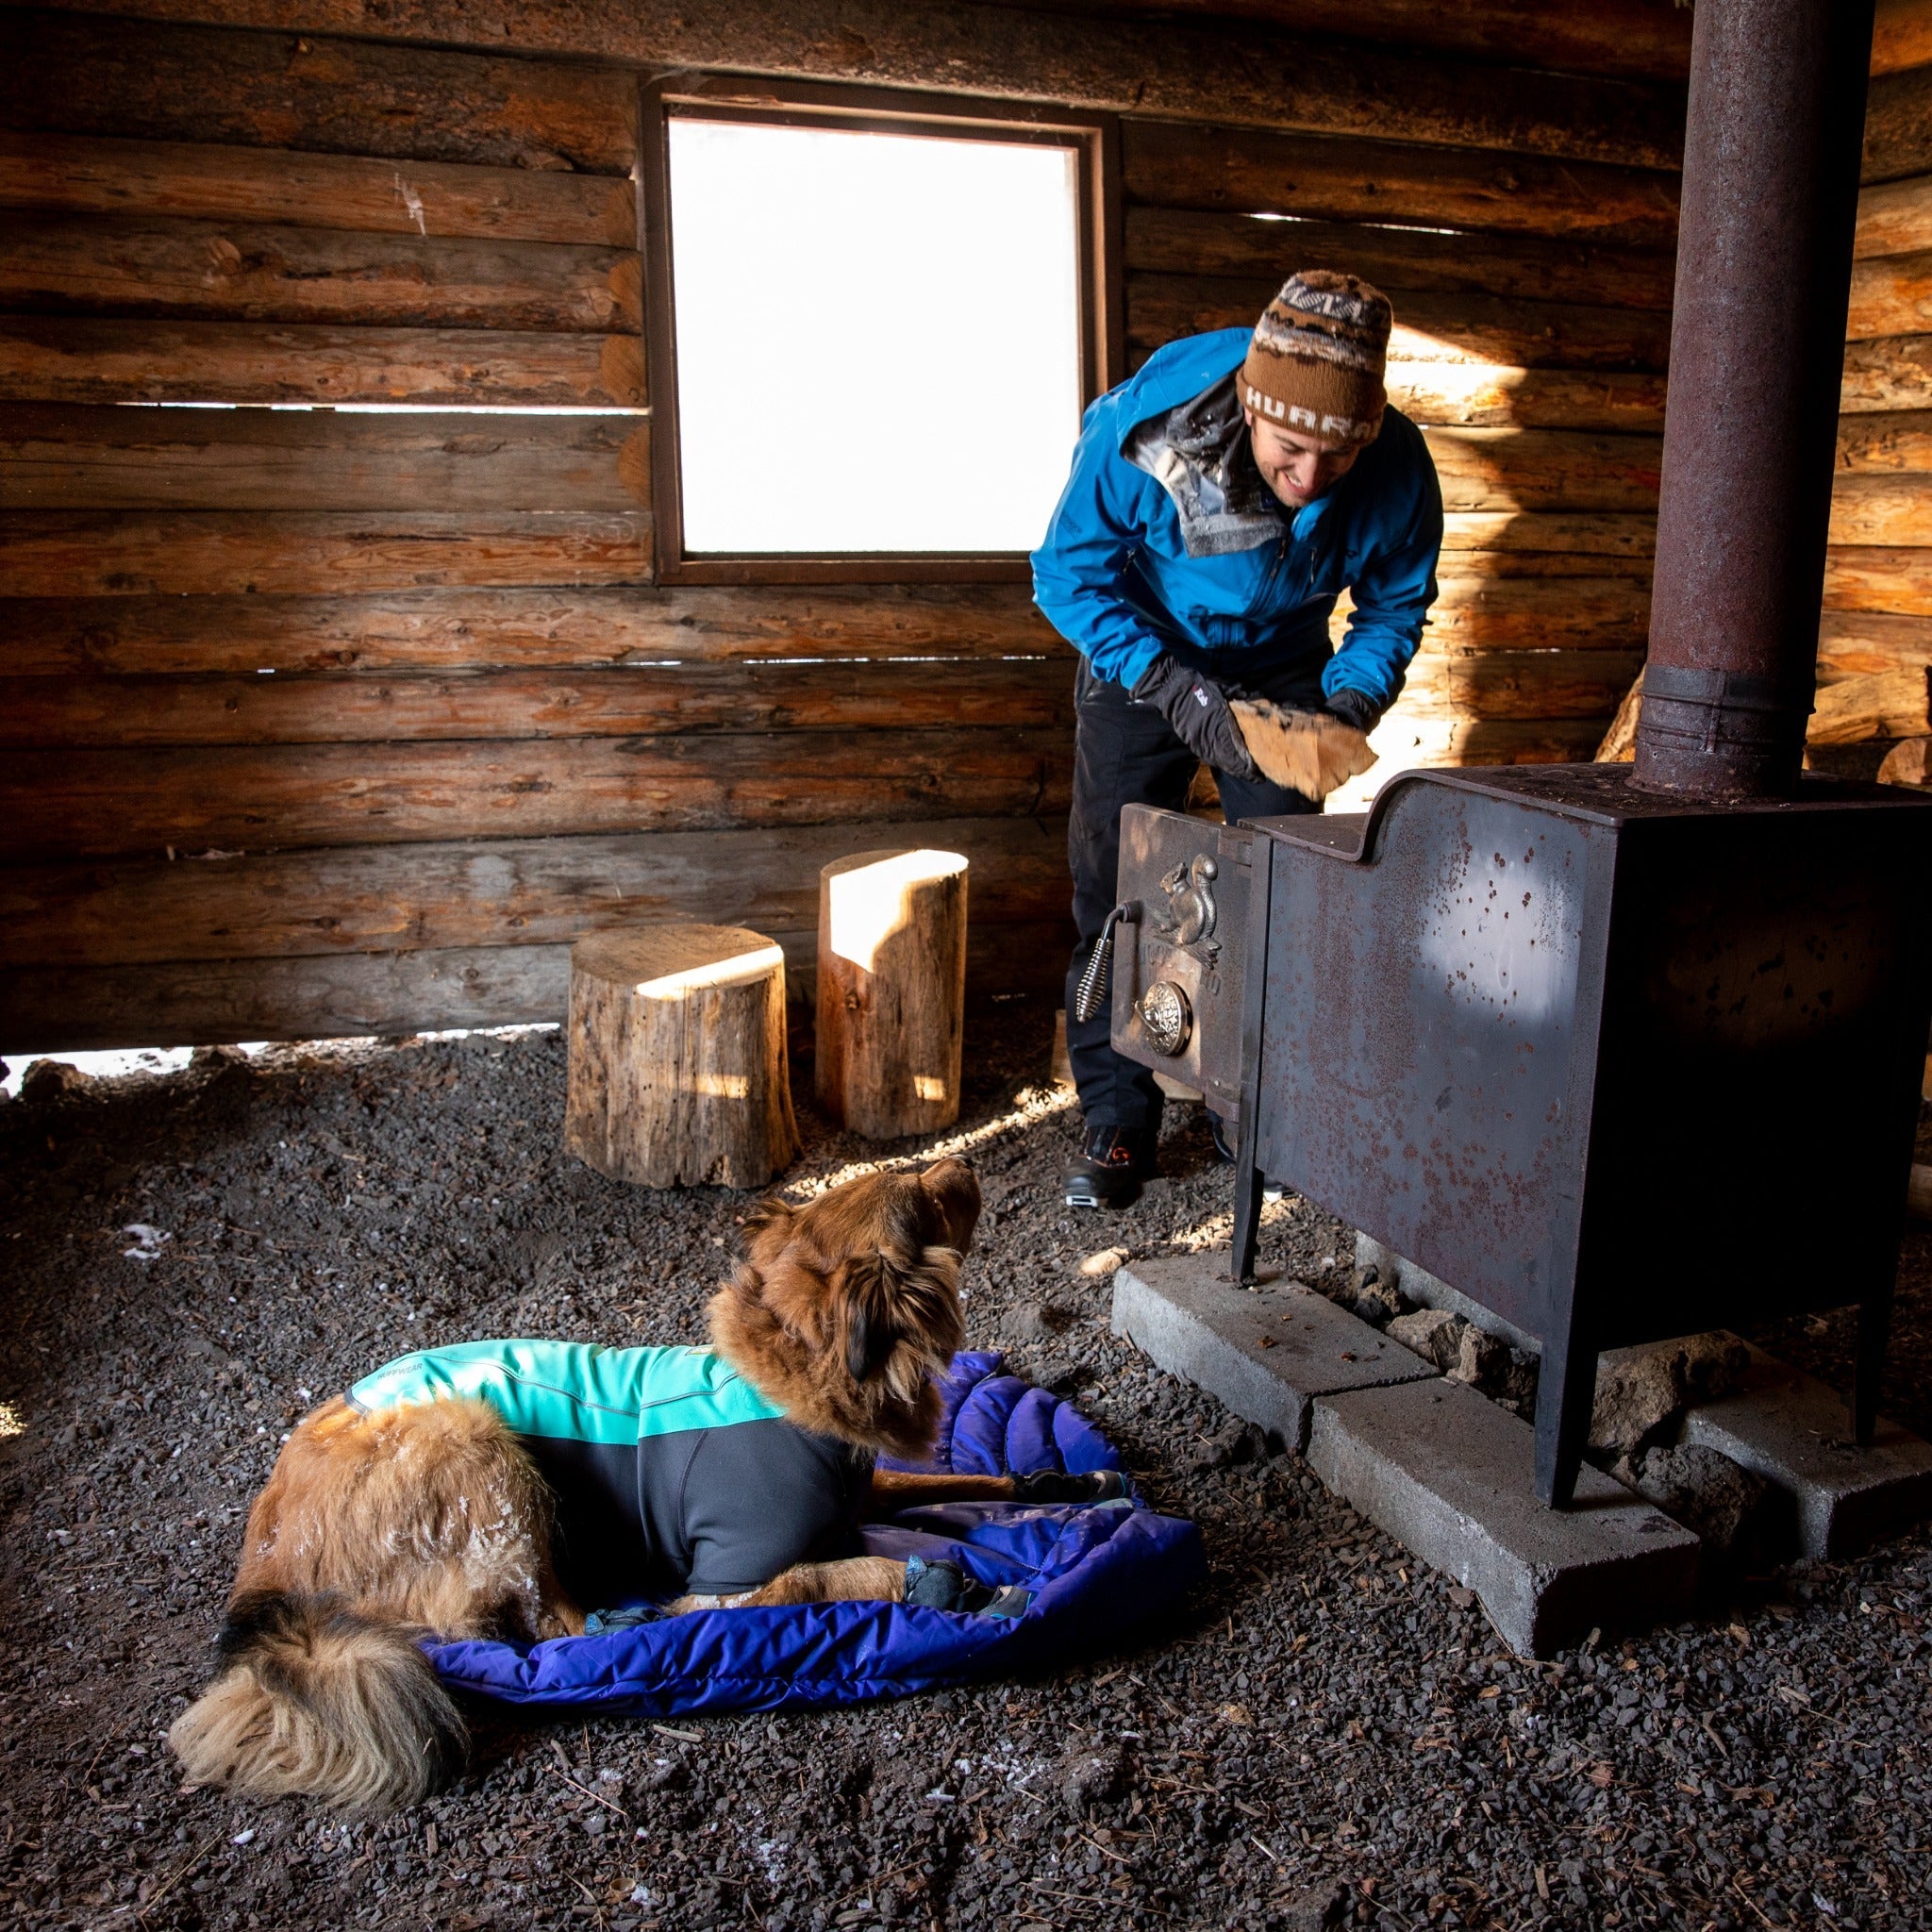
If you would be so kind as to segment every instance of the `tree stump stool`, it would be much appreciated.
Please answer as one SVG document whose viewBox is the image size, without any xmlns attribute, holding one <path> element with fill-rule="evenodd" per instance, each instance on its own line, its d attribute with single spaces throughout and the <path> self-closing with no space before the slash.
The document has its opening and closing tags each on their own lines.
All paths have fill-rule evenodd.
<svg viewBox="0 0 1932 1932">
<path fill-rule="evenodd" d="M 784 957 L 775 941 L 747 929 L 692 924 L 615 929 L 585 938 L 572 946 L 565 1148 L 610 1177 L 655 1188 L 707 1183 L 741 1189 L 761 1187 L 800 1151 L 787 1076 Z"/>
<path fill-rule="evenodd" d="M 880 850 L 842 858 L 821 869 L 815 1085 L 819 1104 L 834 1120 L 866 1138 L 881 1140 L 931 1131 L 955 1122 L 959 1110 L 969 860 L 959 854 L 929 850 Z"/>
</svg>

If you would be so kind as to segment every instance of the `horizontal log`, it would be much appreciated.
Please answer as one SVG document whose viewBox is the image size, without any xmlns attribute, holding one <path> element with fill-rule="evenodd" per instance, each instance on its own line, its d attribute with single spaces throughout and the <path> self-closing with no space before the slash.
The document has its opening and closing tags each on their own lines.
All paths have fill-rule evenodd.
<svg viewBox="0 0 1932 1932">
<path fill-rule="evenodd" d="M 1104 110 L 1496 149 L 1661 168 L 1677 166 L 1683 117 L 1681 88 L 1541 74 L 1297 37 L 1224 22 L 1209 26 L 1110 18 L 1104 26 L 1007 7 L 932 0 L 911 10 L 892 0 L 648 0 L 615 9 L 542 0 L 506 0 L 485 16 L 458 0 L 123 0 L 133 14 L 495 49 L 590 57 L 643 67 L 844 81 L 874 87 L 932 89 Z"/>
<path fill-rule="evenodd" d="M 1122 125 L 1122 179 L 1129 202 L 1241 214 L 1269 213 L 1343 223 L 1399 223 L 1593 241 L 1663 249 L 1674 247 L 1678 181 L 1669 174 L 1552 162 L 1515 153 L 1461 153 L 1381 140 L 1344 141 L 1289 136 L 1240 125 L 1230 113 L 1220 126 L 1202 126 L 1131 118 Z"/>
<path fill-rule="evenodd" d="M 338 592 L 444 585 L 585 585 L 647 581 L 651 569 L 651 515 L 641 509 L 626 513 L 526 512 L 307 512 L 282 511 L 25 512 L 0 517 L 0 581 L 14 597 Z"/>
<path fill-rule="evenodd" d="M 834 824 L 744 831 L 644 834 L 334 848 L 213 858 L 147 859 L 0 869 L 0 966 L 119 963 L 554 943 L 614 925 L 704 918 L 759 930 L 808 930 L 816 924 L 818 869 L 856 849 L 851 829 Z M 927 846 L 964 853 L 971 862 L 970 919 L 976 924 L 1064 917 L 1070 902 L 1064 819 L 1005 818 L 872 823 L 861 846 Z"/>
<path fill-rule="evenodd" d="M 1674 260 L 1666 251 L 1618 249 L 1506 235 L 1445 234 L 1371 225 L 1135 206 L 1125 211 L 1124 258 L 1128 271 L 1281 279 L 1290 272 L 1321 267 L 1360 275 L 1387 291 L 1460 291 L 1525 299 L 1668 310 L 1673 303 Z"/>
<path fill-rule="evenodd" d="M 1932 618 L 1887 613 L 1825 610 L 1821 617 L 1818 659 L 1818 681 L 1821 686 L 1853 676 L 1868 675 L 1912 666 L 1932 665 Z"/>
<path fill-rule="evenodd" d="M 1874 77 L 1870 84 L 1866 108 L 1862 176 L 1866 183 L 1885 182 L 1932 172 L 1932 67 L 1917 67 Z"/>
<path fill-rule="evenodd" d="M 1855 237 L 1855 257 L 1859 259 L 1932 250 L 1932 175 L 1921 175 L 1894 182 L 1869 186 L 1860 191 Z"/>
<path fill-rule="evenodd" d="M 13 752 L 0 768 L 0 818 L 8 862 L 177 850 L 234 849 L 859 822 L 868 819 L 1053 813 L 1067 808 L 1072 735 L 1058 727 L 857 732 L 788 730 L 764 734 L 439 743 Z"/>
<path fill-rule="evenodd" d="M 514 168 L 488 168 L 192 143 L 0 131 L 0 208 L 75 214 L 156 216 L 429 236 L 635 248 L 638 237 L 635 192 L 628 179 Z"/>
<path fill-rule="evenodd" d="M 641 408 L 647 400 L 642 345 L 638 336 L 455 329 L 409 329 L 187 321 L 125 320 L 65 316 L 0 316 L 0 397 L 75 403 L 183 402 L 457 405 L 486 408 Z"/>
<path fill-rule="evenodd" d="M 1611 432 L 1661 433 L 1664 417 L 1665 381 L 1663 375 L 1531 369 L 1439 361 L 1391 361 L 1384 376 L 1391 401 L 1419 423 L 1484 427 L 1542 427 Z"/>
<path fill-rule="evenodd" d="M 316 151 L 410 160 L 628 176 L 635 160 L 636 79 L 618 69 L 375 44 L 366 39 L 320 39 L 313 19 L 291 22 L 293 31 L 234 33 L 223 27 L 9 8 L 0 15 L 0 59 L 7 73 L 36 78 L 0 97 L 0 124 L 15 129 Z"/>
<path fill-rule="evenodd" d="M 1829 541 L 1833 545 L 1910 547 L 1932 544 L 1932 493 L 1920 476 L 1840 475 L 1833 491 Z"/>
<path fill-rule="evenodd" d="M 1448 719 L 1420 714 L 1400 700 L 1371 735 L 1379 761 L 1367 780 L 1371 791 L 1394 774 L 1408 768 L 1451 765 L 1504 765 L 1590 760 L 1610 716 L 1608 707 L 1600 718 L 1537 721 Z"/>
<path fill-rule="evenodd" d="M 502 671 L 393 676 L 0 677 L 0 747 L 231 745 L 575 738 L 801 729 L 915 729 L 941 726 L 1072 727 L 1073 683 L 1060 660 L 1041 658 L 1025 662 L 666 666 L 566 672 Z"/>
<path fill-rule="evenodd" d="M 648 423 L 637 415 L 340 414 L 327 410 L 96 408 L 0 404 L 0 508 L 14 509 L 404 511 L 520 510 L 625 511 L 649 501 Z"/>
<path fill-rule="evenodd" d="M 402 1037 L 420 1031 L 561 1022 L 568 1007 L 569 947 L 561 944 L 123 966 L 20 968 L 0 974 L 0 1052 L 14 1056 L 111 1048 L 231 1043 L 242 1041 Z M 1052 994 L 1063 982 L 1072 932 L 1069 920 L 995 924 L 974 920 L 967 932 L 968 997 L 1000 993 Z M 815 976 L 815 928 L 791 933 L 762 928 L 786 951 L 788 1003 L 793 1011 L 809 1012 Z"/>
<path fill-rule="evenodd" d="M 1932 329 L 1932 252 L 1921 251 L 1856 261 L 1853 266 L 1847 329 L 1848 340 L 1862 341 L 1884 337 L 1919 335 Z"/>
<path fill-rule="evenodd" d="M 1928 669 L 1923 663 L 1844 678 L 1818 689 L 1807 731 L 1807 743 L 1831 745 L 1922 736 L 1932 731 L 1932 693 L 1928 693 Z"/>
<path fill-rule="evenodd" d="M 1024 584 L 960 586 L 687 587 L 586 590 L 411 590 L 373 595 L 39 598 L 11 601 L 0 625 L 0 674 L 12 675 L 217 674 L 425 673 L 506 668 L 741 663 L 793 658 L 810 660 L 1057 658 L 1071 685 L 1073 655 L 1035 608 Z"/>
<path fill-rule="evenodd" d="M 1925 0 L 1876 0 L 1871 72 L 1876 76 L 1932 62 L 1932 6 Z"/>
<path fill-rule="evenodd" d="M 1641 647 L 1594 650 L 1489 650 L 1472 653 L 1423 652 L 1412 661 L 1401 701 L 1407 716 L 1442 716 L 1470 721 L 1582 719 L 1598 720 L 1615 708 L 1644 659 Z"/>
<path fill-rule="evenodd" d="M 1907 336 L 1848 342 L 1845 349 L 1840 398 L 1840 410 L 1850 412 L 1932 408 L 1932 336 Z"/>
<path fill-rule="evenodd" d="M 1389 355 L 1398 360 L 1661 372 L 1668 363 L 1669 318 L 1641 310 L 1512 301 L 1491 296 L 1408 292 L 1397 305 Z M 1221 277 L 1133 274 L 1126 278 L 1126 340 L 1135 348 L 1151 349 L 1188 334 L 1238 325 L 1251 327 L 1278 286 L 1278 278 L 1264 282 Z"/>
<path fill-rule="evenodd" d="M 1932 616 L 1932 560 L 1923 549 L 1906 548 L 1834 546 L 1827 551 L 1824 600 L 1826 609 L 1887 612 Z"/>
<path fill-rule="evenodd" d="M 1932 474 L 1932 409 L 1925 410 L 1861 413 L 1842 418 L 1839 426 L 1837 462 L 1840 474 Z"/>
<path fill-rule="evenodd" d="M 1606 436 L 1541 429 L 1472 429 L 1433 425 L 1423 432 L 1439 476 L 1445 509 L 1456 511 L 1499 510 L 1631 510 L 1655 512 L 1660 477 L 1661 437 Z"/>
<path fill-rule="evenodd" d="M 1443 552 L 1482 552 L 1498 560 L 1512 554 L 1577 553 L 1586 556 L 1649 559 L 1655 552 L 1655 519 L 1654 515 L 1574 512 L 1528 514 L 1502 512 L 1449 513 L 1444 518 Z M 1445 557 L 1443 569 L 1468 569 Z M 1482 568 L 1496 568 L 1492 561 Z"/>
<path fill-rule="evenodd" d="M 188 221 L 164 217 L 9 215 L 0 225 L 0 306 L 21 312 L 95 313 L 234 321 L 635 334 L 641 326 L 641 258 L 622 248 L 384 235 L 319 228 Z"/>
<path fill-rule="evenodd" d="M 1429 651 L 1617 652 L 1641 648 L 1648 633 L 1650 589 L 1647 572 L 1642 577 L 1441 575 L 1438 599 L 1430 611 L 1424 642 Z M 1339 643 L 1350 604 L 1345 595 L 1338 606 L 1334 632 Z"/>
</svg>

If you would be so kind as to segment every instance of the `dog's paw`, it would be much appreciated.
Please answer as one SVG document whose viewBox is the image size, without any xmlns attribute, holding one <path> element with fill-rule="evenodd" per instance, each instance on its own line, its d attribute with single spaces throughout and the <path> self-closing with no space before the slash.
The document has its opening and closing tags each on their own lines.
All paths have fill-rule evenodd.
<svg viewBox="0 0 1932 1932">
<path fill-rule="evenodd" d="M 1012 1619 L 1024 1616 L 1031 1602 L 1031 1592 L 1011 1585 L 998 1590 L 978 1581 L 951 1559 L 928 1560 L 913 1557 L 908 1560 L 904 1602 L 910 1607 Z"/>
<path fill-rule="evenodd" d="M 1031 1505 L 1088 1504 L 1119 1499 L 1126 1494 L 1124 1479 L 1118 1471 L 1105 1470 L 1077 1474 L 1044 1471 L 1030 1473 L 1013 1477 L 1015 1500 Z"/>
</svg>

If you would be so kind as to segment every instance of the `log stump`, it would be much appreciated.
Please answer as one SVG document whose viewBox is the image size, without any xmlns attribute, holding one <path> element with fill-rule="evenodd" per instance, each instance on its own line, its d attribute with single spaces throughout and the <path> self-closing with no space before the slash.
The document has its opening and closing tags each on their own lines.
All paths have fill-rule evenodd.
<svg viewBox="0 0 1932 1932">
<path fill-rule="evenodd" d="M 815 1089 L 819 1103 L 833 1120 L 868 1139 L 884 1140 L 936 1130 L 956 1121 L 959 1110 L 969 860 L 955 852 L 879 849 L 840 859 L 821 869 Z"/>
<path fill-rule="evenodd" d="M 800 1147 L 788 1087 L 784 956 L 775 941 L 747 929 L 692 924 L 607 930 L 572 946 L 565 1148 L 609 1177 L 650 1187 L 710 1184 L 741 1189 L 760 1187 L 796 1157 Z"/>
</svg>

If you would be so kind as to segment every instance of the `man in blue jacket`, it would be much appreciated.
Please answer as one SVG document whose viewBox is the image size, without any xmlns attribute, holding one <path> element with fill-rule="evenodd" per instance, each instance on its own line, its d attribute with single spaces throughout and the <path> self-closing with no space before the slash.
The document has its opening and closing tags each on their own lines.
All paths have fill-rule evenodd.
<svg viewBox="0 0 1932 1932">
<path fill-rule="evenodd" d="M 1367 769 L 1366 734 L 1399 693 L 1432 600 L 1443 523 L 1437 476 L 1420 431 L 1386 401 L 1383 378 L 1392 310 L 1381 292 L 1357 277 L 1313 270 L 1290 277 L 1253 330 L 1222 330 L 1173 342 L 1088 409 L 1068 484 L 1032 564 L 1037 605 L 1080 655 L 1070 849 L 1078 941 L 1068 977 L 1068 1048 L 1086 1122 L 1083 1153 L 1066 1174 L 1065 1199 L 1075 1207 L 1126 1207 L 1153 1170 L 1162 1097 L 1151 1074 L 1112 1051 L 1107 1012 L 1078 1023 L 1073 993 L 1115 896 L 1121 807 L 1133 802 L 1180 809 L 1199 762 L 1215 770 L 1226 821 L 1319 810 L 1335 771 Z M 1234 703 L 1259 698 L 1301 714 L 1329 774 L 1294 790 L 1263 776 Z M 1327 620 L 1343 588 L 1354 602 L 1344 643 L 1331 651 Z"/>
</svg>

